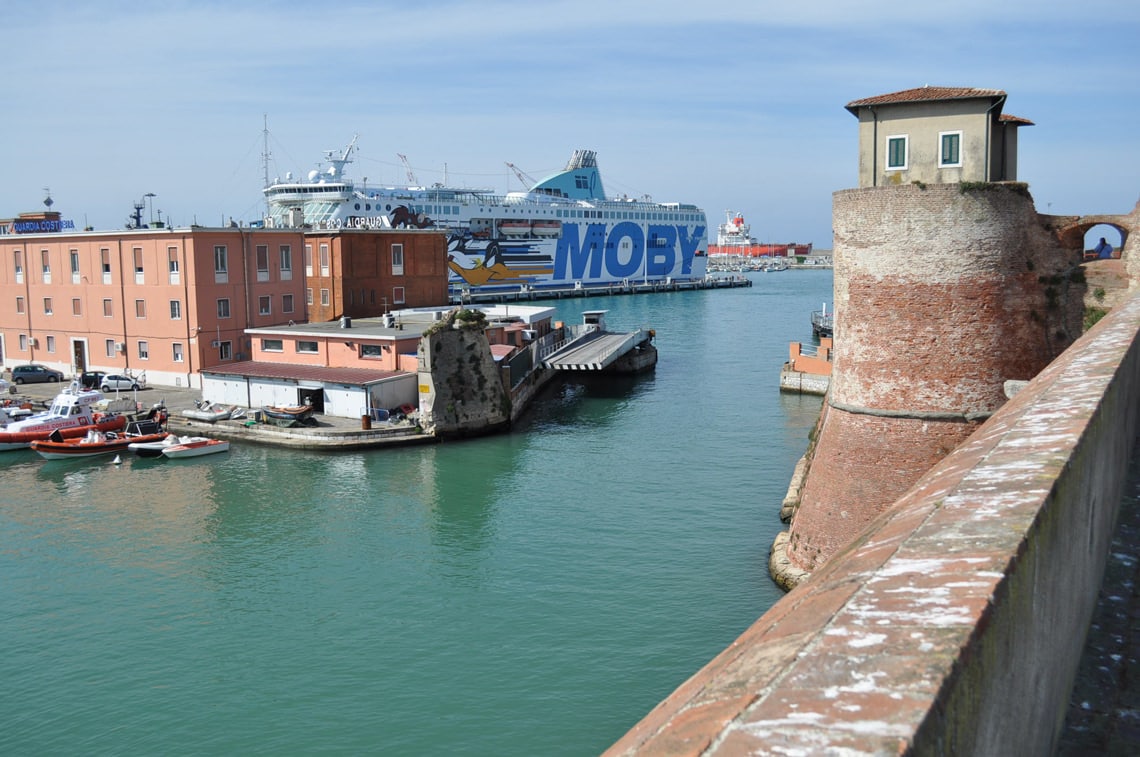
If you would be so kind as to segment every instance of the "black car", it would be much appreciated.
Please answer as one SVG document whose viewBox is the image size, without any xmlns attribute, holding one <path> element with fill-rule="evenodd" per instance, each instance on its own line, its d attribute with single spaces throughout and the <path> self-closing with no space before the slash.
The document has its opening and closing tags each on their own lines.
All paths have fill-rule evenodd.
<svg viewBox="0 0 1140 757">
<path fill-rule="evenodd" d="M 13 367 L 12 372 L 12 381 L 17 384 L 50 382 L 55 383 L 62 381 L 65 376 L 62 372 L 37 364 L 27 364 Z"/>
</svg>

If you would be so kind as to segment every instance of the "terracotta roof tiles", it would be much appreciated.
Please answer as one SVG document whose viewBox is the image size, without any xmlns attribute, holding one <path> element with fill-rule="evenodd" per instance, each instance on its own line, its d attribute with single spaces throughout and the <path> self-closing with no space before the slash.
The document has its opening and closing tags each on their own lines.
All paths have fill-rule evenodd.
<svg viewBox="0 0 1140 757">
<path fill-rule="evenodd" d="M 1005 91 L 994 89 L 986 89 L 967 87 L 942 87 L 928 86 L 916 88 L 861 99 L 850 102 L 845 107 L 854 114 L 859 107 L 878 105 L 917 102 L 980 98 L 1002 98 L 1006 96 Z"/>
</svg>

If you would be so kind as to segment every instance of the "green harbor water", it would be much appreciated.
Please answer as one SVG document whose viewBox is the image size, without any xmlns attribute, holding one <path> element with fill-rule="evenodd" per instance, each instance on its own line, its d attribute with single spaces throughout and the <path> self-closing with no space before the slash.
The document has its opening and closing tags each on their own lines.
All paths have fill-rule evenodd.
<svg viewBox="0 0 1140 757">
<path fill-rule="evenodd" d="M 635 378 L 565 381 L 546 391 L 513 433 L 486 439 L 396 450 L 317 454 L 238 444 L 228 454 L 187 460 L 45 461 L 30 451 L 0 452 L 0 753 L 7 755 L 192 754 L 594 755 L 604 750 L 670 692 L 726 646 L 782 594 L 767 576 L 767 550 L 779 529 L 778 509 L 822 399 L 778 392 L 778 374 L 792 340 L 811 342 L 809 314 L 833 298 L 830 270 L 752 274 L 753 288 L 552 301 L 560 320 L 577 324 L 583 310 L 605 309 L 610 330 L 656 329 L 660 360 L 655 373 Z"/>
</svg>

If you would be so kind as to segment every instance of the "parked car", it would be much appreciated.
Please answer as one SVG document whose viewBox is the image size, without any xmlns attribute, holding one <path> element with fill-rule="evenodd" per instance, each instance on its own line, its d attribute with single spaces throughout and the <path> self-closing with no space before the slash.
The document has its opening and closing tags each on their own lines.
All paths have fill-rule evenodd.
<svg viewBox="0 0 1140 757">
<path fill-rule="evenodd" d="M 37 364 L 29 364 L 25 365 L 15 366 L 12 370 L 12 379 L 14 383 L 19 384 L 32 383 L 59 382 L 63 380 L 64 376 L 62 372 Z"/>
<path fill-rule="evenodd" d="M 80 376 L 80 385 L 83 389 L 98 390 L 101 386 L 106 374 L 102 372 L 97 372 L 83 371 Z"/>
<path fill-rule="evenodd" d="M 104 392 L 124 390 L 137 390 L 145 387 L 145 379 L 121 374 L 107 374 L 102 377 L 100 384 L 100 389 Z"/>
</svg>

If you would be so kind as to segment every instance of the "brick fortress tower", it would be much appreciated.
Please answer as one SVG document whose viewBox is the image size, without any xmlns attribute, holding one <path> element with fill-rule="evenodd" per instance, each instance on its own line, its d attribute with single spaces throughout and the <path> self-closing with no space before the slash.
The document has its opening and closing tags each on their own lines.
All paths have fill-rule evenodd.
<svg viewBox="0 0 1140 757">
<path fill-rule="evenodd" d="M 836 192 L 833 200 L 835 307 L 835 348 L 832 380 L 807 475 L 789 532 L 778 539 L 773 556 L 773 574 L 788 588 L 837 552 L 1006 401 L 1002 385 L 1008 380 L 1032 378 L 1081 333 L 1082 292 L 1078 254 L 1061 247 L 1047 217 L 1038 216 L 1026 186 L 1016 182 L 1016 129 L 1031 122 L 1001 114 L 1005 92 L 967 88 L 926 87 L 853 102 L 846 107 L 860 120 L 860 188 Z"/>
</svg>

